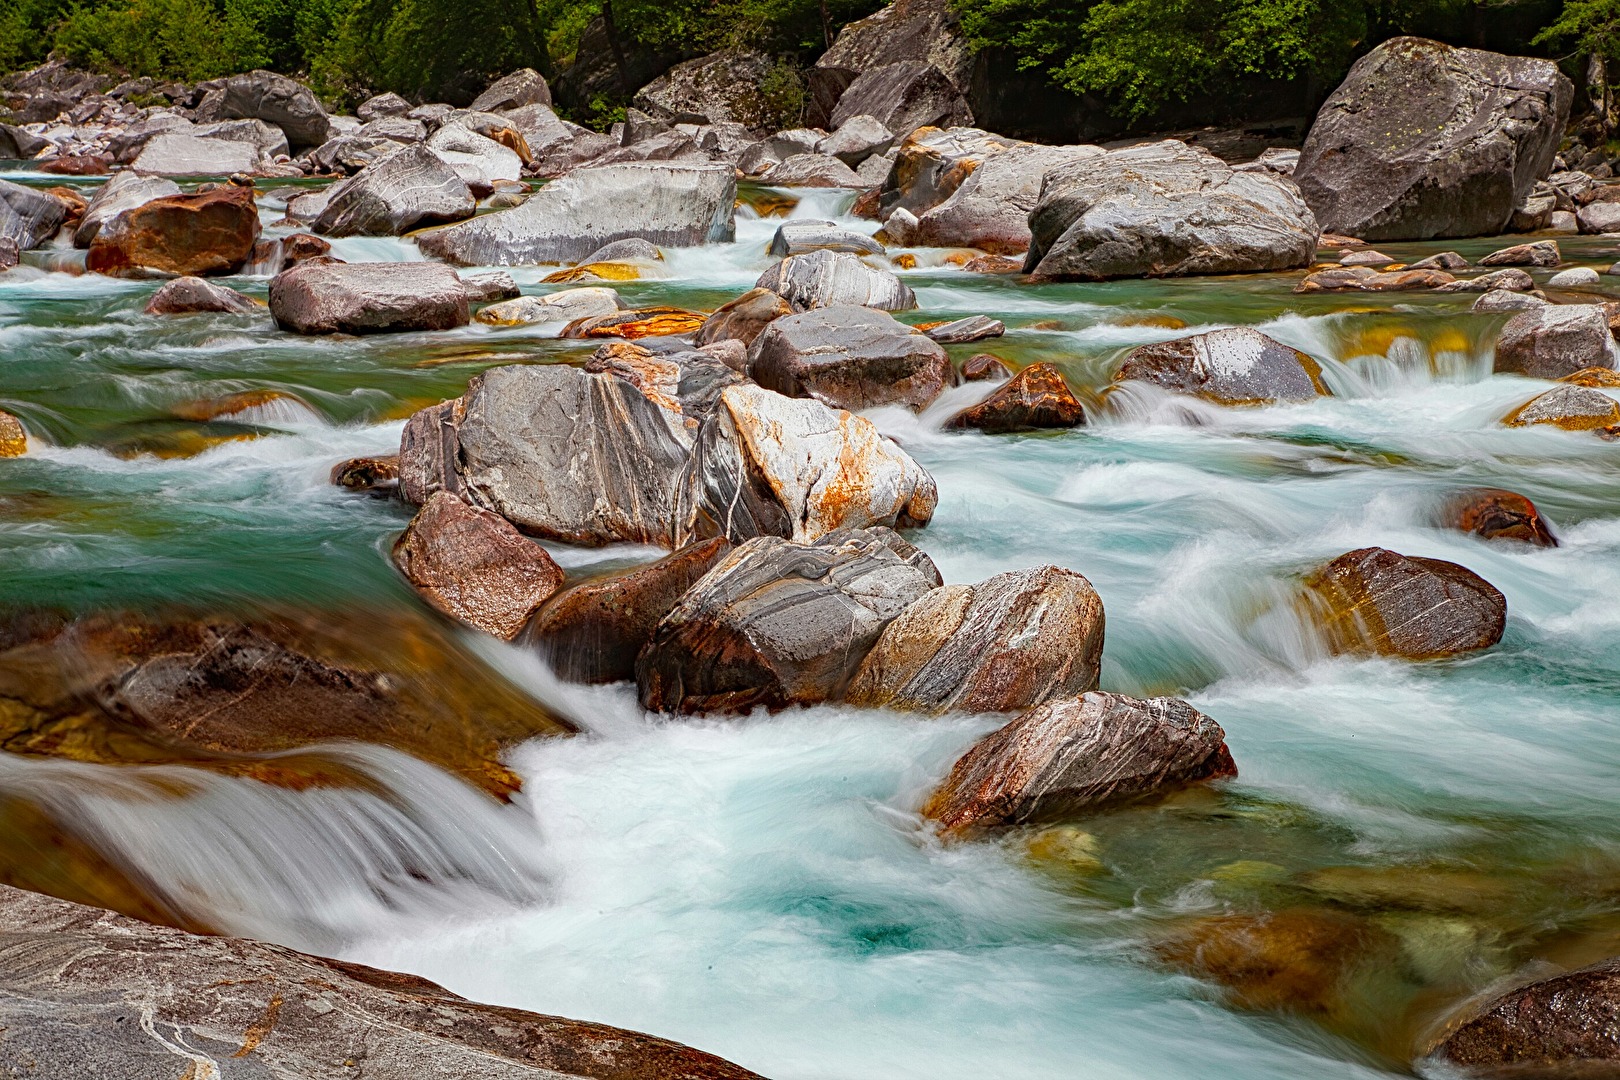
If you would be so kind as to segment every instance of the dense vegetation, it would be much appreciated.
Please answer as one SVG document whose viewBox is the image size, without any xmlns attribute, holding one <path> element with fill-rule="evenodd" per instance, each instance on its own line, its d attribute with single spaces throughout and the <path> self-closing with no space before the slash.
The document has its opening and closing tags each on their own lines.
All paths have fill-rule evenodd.
<svg viewBox="0 0 1620 1080">
<path fill-rule="evenodd" d="M 627 50 L 678 57 L 730 46 L 757 47 L 784 56 L 783 79 L 812 62 L 844 23 L 876 9 L 881 0 L 0 0 L 0 68 L 13 69 L 38 62 L 52 51 L 84 65 L 158 79 L 198 80 L 262 66 L 306 74 L 327 97 L 345 103 L 368 91 L 394 90 L 412 98 L 466 100 L 493 75 L 527 65 L 553 76 L 570 62 L 593 21 L 623 71 Z M 1620 0 L 1543 0 L 953 0 L 970 41 L 1070 92 L 1097 95 L 1121 118 L 1146 123 L 1178 103 L 1241 99 L 1283 85 L 1295 87 L 1309 101 L 1332 87 L 1357 55 L 1390 35 L 1415 32 L 1463 44 L 1565 55 L 1572 60 L 1593 52 L 1620 61 Z"/>
</svg>

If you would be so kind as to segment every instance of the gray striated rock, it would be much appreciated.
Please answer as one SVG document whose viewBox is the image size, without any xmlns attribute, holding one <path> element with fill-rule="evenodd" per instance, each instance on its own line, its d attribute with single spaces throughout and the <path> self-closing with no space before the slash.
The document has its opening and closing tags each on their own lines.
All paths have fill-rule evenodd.
<svg viewBox="0 0 1620 1080">
<path fill-rule="evenodd" d="M 868 235 L 840 226 L 831 221 L 791 220 L 778 227 L 766 252 L 777 259 L 819 250 L 846 252 L 858 255 L 879 255 L 885 252 L 884 246 Z"/>
<path fill-rule="evenodd" d="M 38 246 L 55 235 L 68 216 L 68 204 L 53 194 L 0 179 L 0 237 L 15 242 L 19 250 L 27 250 Z"/>
<path fill-rule="evenodd" d="M 1505 626 L 1506 602 L 1501 592 L 1470 570 L 1451 562 L 1403 555 L 1380 547 L 1349 551 L 1306 576 L 1306 610 L 1319 627 L 1329 648 L 1336 653 L 1383 655 L 1418 660 L 1449 656 L 1490 647 L 1500 641 Z"/>
<path fill-rule="evenodd" d="M 1104 612 L 1102 602 L 1086 577 L 1071 571 L 1049 566 L 1001 574 L 975 585 L 946 586 L 924 594 L 891 622 L 862 662 L 845 697 L 850 703 L 929 713 L 1022 711 L 1053 698 L 1074 696 L 1096 689 L 1104 642 Z"/>
<path fill-rule="evenodd" d="M 1610 234 L 1620 232 L 1620 202 L 1597 201 L 1582 207 L 1576 212 L 1578 232 L 1586 234 Z"/>
<path fill-rule="evenodd" d="M 1506 311 L 1515 311 L 1546 306 L 1550 302 L 1531 293 L 1498 289 L 1485 293 L 1471 305 L 1470 311 L 1480 313 Z"/>
<path fill-rule="evenodd" d="M 1372 241 L 1492 235 L 1505 231 L 1512 214 L 1551 167 L 1573 96 L 1573 86 L 1552 61 L 1455 48 L 1419 38 L 1401 37 L 1385 42 L 1360 59 L 1318 112 L 1293 175 L 1323 229 Z"/>
<path fill-rule="evenodd" d="M 317 147 L 329 138 L 331 129 L 327 115 L 312 91 L 287 77 L 263 69 L 223 79 L 219 89 L 209 91 L 197 107 L 195 118 L 199 123 L 252 117 L 280 127 L 293 147 Z"/>
<path fill-rule="evenodd" d="M 121 213 L 157 198 L 181 194 L 181 188 L 173 181 L 162 178 L 141 176 L 131 170 L 113 174 L 98 190 L 88 204 L 74 235 L 75 247 L 88 248 L 102 226 Z"/>
<path fill-rule="evenodd" d="M 1536 289 L 1534 279 L 1526 272 L 1517 268 L 1504 268 L 1471 278 L 1442 284 L 1434 290 L 1438 292 L 1487 292 L 1501 290 L 1527 292 Z"/>
<path fill-rule="evenodd" d="M 916 217 L 943 203 L 992 157 L 1026 144 L 974 128 L 958 127 L 946 130 L 928 129 L 917 131 L 903 140 L 895 153 L 893 166 L 884 181 L 879 196 L 879 217 L 887 221 L 896 210 L 904 210 Z M 1038 189 L 1040 177 L 1034 179 Z"/>
<path fill-rule="evenodd" d="M 289 144 L 283 131 L 276 126 L 255 118 L 244 118 L 197 125 L 190 132 L 200 137 L 247 143 L 256 148 L 262 160 L 270 160 L 289 153 Z"/>
<path fill-rule="evenodd" d="M 279 327 L 301 334 L 364 333 L 449 329 L 469 323 L 468 301 L 460 279 L 451 268 L 431 262 L 348 263 L 308 260 L 281 272 L 271 282 L 269 292 L 270 310 Z"/>
<path fill-rule="evenodd" d="M 796 154 L 773 165 L 763 174 L 761 181 L 767 184 L 786 187 L 862 188 L 866 184 L 855 171 L 837 158 L 816 153 Z"/>
<path fill-rule="evenodd" d="M 867 159 L 885 154 L 895 142 L 895 134 L 873 116 L 860 114 L 850 117 L 817 144 L 815 152 L 837 158 L 851 168 L 857 168 Z"/>
<path fill-rule="evenodd" d="M 1562 385 L 1542 393 L 1514 410 L 1502 419 L 1505 424 L 1516 427 L 1547 425 L 1570 431 L 1608 430 L 1620 428 L 1620 402 L 1595 387 L 1575 385 Z"/>
<path fill-rule="evenodd" d="M 958 17 L 947 0 L 897 0 L 868 17 L 846 25 L 810 72 L 808 118 L 812 124 L 839 127 L 829 121 L 846 89 L 862 74 L 901 61 L 922 61 L 940 70 L 954 87 L 965 93 L 969 89 L 975 65 L 975 54 L 959 31 Z M 907 133 L 894 129 L 901 137 Z"/>
<path fill-rule="evenodd" d="M 829 116 L 829 124 L 834 130 L 856 116 L 871 116 L 890 130 L 903 137 L 922 127 L 947 127 L 971 124 L 974 116 L 966 98 L 940 69 L 925 61 L 902 61 L 862 72 L 846 89 Z"/>
<path fill-rule="evenodd" d="M 391 91 L 369 98 L 357 107 L 356 117 L 365 124 L 379 119 L 404 116 L 411 111 L 412 107 L 404 98 Z"/>
<path fill-rule="evenodd" d="M 757 1080 L 754 1074 L 689 1047 L 625 1030 L 467 1001 L 421 978 L 298 953 L 284 947 L 238 938 L 196 935 L 0 885 L 0 1058 L 32 1075 L 137 1080 L 302 1078 L 328 1080 L 355 1075 L 357 1059 L 372 1080 L 603 1080 L 656 1076 L 664 1080 Z"/>
<path fill-rule="evenodd" d="M 1223 404 L 1233 405 L 1288 401 L 1309 401 L 1328 392 L 1320 380 L 1321 367 L 1311 358 L 1248 327 L 1222 329 L 1181 339 L 1141 346 L 1128 353 L 1117 374 L 1116 381 L 1141 380 L 1181 393 L 1189 393 Z"/>
<path fill-rule="evenodd" d="M 203 138 L 186 131 L 164 131 L 149 139 L 133 162 L 132 169 L 143 174 L 167 176 L 223 176 L 256 171 L 262 158 L 256 146 L 249 143 L 224 139 Z"/>
<path fill-rule="evenodd" d="M 511 275 L 501 270 L 475 274 L 460 274 L 461 284 L 470 304 L 484 304 L 520 298 L 520 289 Z"/>
<path fill-rule="evenodd" d="M 1005 332 L 1005 324 L 999 320 L 980 315 L 967 317 L 932 327 L 925 331 L 926 336 L 935 341 L 945 344 L 965 344 L 1002 336 Z"/>
<path fill-rule="evenodd" d="M 859 410 L 887 404 L 902 404 L 917 410 L 925 407 L 954 382 L 954 373 L 945 350 L 931 339 L 882 312 L 865 307 L 840 305 L 777 318 L 754 341 L 749 351 L 749 376 L 761 386 L 791 397 L 812 397 L 836 408 Z"/>
<path fill-rule="evenodd" d="M 650 711 L 691 713 L 745 712 L 760 706 L 773 709 L 837 699 L 883 628 L 912 602 L 941 583 L 938 573 L 926 556 L 887 529 L 849 529 L 804 545 L 769 535 L 744 542 L 699 580 L 661 623 L 635 665 L 641 704 Z"/>
<path fill-rule="evenodd" d="M 1613 368 L 1615 351 L 1606 313 L 1601 304 L 1539 305 L 1520 312 L 1503 326 L 1496 344 L 1495 371 L 1555 379 L 1589 367 Z"/>
<path fill-rule="evenodd" d="M 198 277 L 187 276 L 170 280 L 157 290 L 144 308 L 145 314 L 164 315 L 207 313 L 220 313 L 237 314 L 261 311 L 260 307 L 241 293 Z"/>
<path fill-rule="evenodd" d="M 491 305 L 478 312 L 475 321 L 498 326 L 507 326 L 552 323 L 569 323 L 581 319 L 613 314 L 624 309 L 624 304 L 616 291 L 607 287 L 588 287 L 566 290 L 541 296 L 523 296 Z"/>
<path fill-rule="evenodd" d="M 324 208 L 314 223 L 315 232 L 330 236 L 377 235 L 400 235 L 415 228 L 461 220 L 473 216 L 477 206 L 467 184 L 454 169 L 426 146 L 406 146 L 332 187 Z"/>
<path fill-rule="evenodd" d="M 366 124 L 354 133 L 356 137 L 364 139 L 384 139 L 404 144 L 414 144 L 424 142 L 428 136 L 427 127 L 420 121 L 401 116 L 379 118 Z"/>
<path fill-rule="evenodd" d="M 818 250 L 783 259 L 760 276 L 755 287 L 768 289 L 782 297 L 798 311 L 834 306 L 855 305 L 890 311 L 910 310 L 917 307 L 915 293 L 893 273 L 871 267 L 853 253 Z"/>
<path fill-rule="evenodd" d="M 916 246 L 976 248 L 994 254 L 1023 254 L 1030 247 L 1030 216 L 1039 202 L 1044 176 L 1055 167 L 1100 156 L 1107 152 L 1097 146 L 1048 146 L 1021 143 L 987 155 L 943 201 L 919 214 L 909 243 Z"/>
<path fill-rule="evenodd" d="M 628 163 L 581 169 L 544 186 L 517 208 L 485 215 L 424 234 L 417 241 L 425 253 L 460 265 L 515 265 L 552 262 L 574 263 L 610 241 L 638 236 L 659 246 L 680 247 L 731 241 L 735 232 L 735 177 L 729 166 Z"/>
<path fill-rule="evenodd" d="M 472 111 L 496 113 L 532 105 L 551 106 L 552 98 L 547 82 L 539 73 L 528 67 L 510 73 L 490 84 L 488 88 L 473 101 L 470 107 Z"/>
<path fill-rule="evenodd" d="M 308 155 L 309 163 L 322 173 L 351 174 L 396 152 L 400 144 L 392 139 L 380 136 L 356 134 L 337 136 L 323 144 Z"/>
<path fill-rule="evenodd" d="M 757 136 L 767 134 L 778 125 L 778 109 L 763 91 L 763 83 L 777 62 L 773 57 L 750 49 L 726 49 L 677 64 L 637 92 L 631 105 L 651 118 L 674 124 L 738 124 Z"/>
<path fill-rule="evenodd" d="M 1132 800 L 1196 782 L 1234 776 L 1237 772 L 1220 725 L 1182 700 L 1169 698 L 1138 699 L 1096 690 L 1077 697 L 1051 701 L 1035 707 L 972 746 L 924 806 L 922 814 L 937 821 L 945 834 L 961 836 L 991 829 L 1059 821 L 1097 807 Z"/>
<path fill-rule="evenodd" d="M 488 191 L 497 181 L 516 180 L 522 175 L 523 161 L 518 152 L 460 123 L 447 123 L 430 136 L 425 145 L 469 185 Z"/>
<path fill-rule="evenodd" d="M 1043 180 L 1039 199 L 1029 218 L 1031 242 L 1024 270 L 1047 280 L 1102 280 L 1123 277 L 1237 273 L 1305 267 L 1314 259 L 1318 233 L 1316 222 L 1291 180 L 1268 173 L 1237 173 L 1213 155 L 1172 139 L 1079 158 L 1051 168 Z"/>
</svg>

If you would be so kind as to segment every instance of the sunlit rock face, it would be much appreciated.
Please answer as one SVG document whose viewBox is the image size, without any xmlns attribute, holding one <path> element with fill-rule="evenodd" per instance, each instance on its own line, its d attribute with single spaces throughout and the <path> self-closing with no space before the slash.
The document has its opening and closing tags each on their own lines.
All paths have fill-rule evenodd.
<svg viewBox="0 0 1620 1080">
<path fill-rule="evenodd" d="M 1466 567 L 1440 560 L 1406 556 L 1378 547 L 1348 552 L 1313 572 L 1306 580 L 1306 609 L 1333 651 L 1354 654 L 1377 654 L 1417 660 L 1440 658 L 1489 648 L 1499 642 L 1506 624 L 1506 600 L 1500 591 Z"/>
</svg>

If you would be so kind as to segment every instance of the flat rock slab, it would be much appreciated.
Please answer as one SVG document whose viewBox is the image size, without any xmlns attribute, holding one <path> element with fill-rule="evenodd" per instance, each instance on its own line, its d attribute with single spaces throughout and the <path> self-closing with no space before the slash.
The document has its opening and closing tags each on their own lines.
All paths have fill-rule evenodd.
<svg viewBox="0 0 1620 1080">
<path fill-rule="evenodd" d="M 1233 405 L 1312 400 L 1327 393 L 1320 379 L 1321 368 L 1312 358 L 1247 327 L 1224 329 L 1180 339 L 1141 346 L 1131 351 L 1122 363 L 1115 381 L 1141 380 L 1180 393 L 1193 394 L 1221 404 Z"/>
<path fill-rule="evenodd" d="M 1441 560 L 1407 556 L 1381 548 L 1363 548 L 1339 556 L 1306 577 L 1306 611 L 1323 633 L 1330 650 L 1341 653 L 1382 655 L 1417 660 L 1434 659 L 1489 648 L 1499 642 L 1505 629 L 1506 599 L 1498 589 L 1465 567 Z"/>
<path fill-rule="evenodd" d="M 885 253 L 884 246 L 870 236 L 838 225 L 830 221 L 789 221 L 779 227 L 766 251 L 770 256 L 781 258 L 821 250 L 852 253 L 858 255 L 876 255 Z"/>
<path fill-rule="evenodd" d="M 342 263 L 308 260 L 282 272 L 271 281 L 269 292 L 270 310 L 279 327 L 301 334 L 364 333 L 441 330 L 464 326 L 470 321 L 468 299 L 458 275 L 446 265 L 428 262 Z"/>
</svg>

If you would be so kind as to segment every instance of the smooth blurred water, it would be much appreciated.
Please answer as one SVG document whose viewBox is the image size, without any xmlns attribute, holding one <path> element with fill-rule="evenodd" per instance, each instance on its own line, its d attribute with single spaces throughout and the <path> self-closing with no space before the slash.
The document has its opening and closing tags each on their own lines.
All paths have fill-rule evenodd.
<svg viewBox="0 0 1620 1080">
<path fill-rule="evenodd" d="M 996 717 L 926 720 L 828 707 L 722 722 L 646 718 L 628 688 L 564 688 L 518 648 L 468 638 L 492 666 L 587 733 L 527 744 L 511 757 L 527 791 L 504 807 L 391 750 L 330 749 L 375 782 L 360 792 L 285 791 L 181 766 L 112 766 L 0 757 L 0 793 L 31 799 L 202 923 L 421 974 L 478 999 L 620 1024 L 692 1043 L 777 1078 L 1084 1076 L 1134 1078 L 1365 1076 L 1403 1073 L 1425 1025 L 1474 992 L 1535 962 L 1584 962 L 1620 948 L 1620 446 L 1585 434 L 1501 427 L 1499 418 L 1549 384 L 1490 373 L 1498 316 L 1468 314 L 1469 296 L 1294 296 L 1296 275 L 1044 286 L 965 273 L 919 250 L 917 321 L 990 313 L 1009 325 L 1004 339 L 950 350 L 1060 364 L 1092 414 L 1084 429 L 1029 437 L 943 432 L 942 421 L 986 390 L 965 385 L 919 416 L 888 408 L 870 414 L 938 478 L 939 514 L 914 536 L 953 583 L 1050 562 L 1090 577 L 1108 609 L 1105 689 L 1185 696 L 1224 725 L 1241 777 L 1223 792 L 1082 821 L 1079 858 L 1032 857 L 1029 837 L 941 848 L 914 814 L 924 794 Z M 402 420 L 495 364 L 578 360 L 592 350 L 536 327 L 309 341 L 273 332 L 267 315 L 156 319 L 139 313 L 154 285 L 31 270 L 0 277 L 0 405 L 25 419 L 35 449 L 0 470 L 0 601 L 91 610 L 117 606 L 418 604 L 385 559 L 407 510 L 327 485 L 333 462 L 395 448 Z M 1302 571 L 1369 544 L 1465 564 L 1506 593 L 1510 620 L 1503 644 L 1479 656 L 1426 665 L 1326 657 L 1293 603 Z M 1352 908 L 1399 947 L 1342 1014 L 1245 1012 L 1158 958 L 1155 942 L 1206 915 L 1301 906 Z M 1118 356 L 1133 345 L 1233 323 L 1253 326 L 1317 357 L 1336 396 L 1306 405 L 1228 410 L 1135 387 L 1105 393 Z M 742 210 L 735 245 L 669 252 L 660 279 L 619 285 L 628 302 L 711 308 L 754 284 L 777 220 Z M 1535 500 L 1563 542 L 1551 551 L 1488 543 L 1433 524 L 1443 499 L 1470 486 L 1508 487 Z M 1328 893 L 1311 874 L 1348 867 L 1394 881 L 1376 910 Z M 338 240 L 335 253 L 349 260 L 416 258 L 409 240 Z M 1565 239 L 1566 260 L 1607 266 L 1615 242 Z M 651 551 L 557 552 L 573 573 Z M 844 214 L 849 196 L 812 194 L 792 211 L 803 218 Z M 209 419 L 222 397 L 265 389 L 283 397 Z M 1421 897 L 1427 873 L 1475 881 L 1439 902 Z M 1390 255 L 1411 259 L 1439 245 L 1393 245 Z M 514 272 L 529 293 L 550 268 Z M 1454 245 L 1472 258 L 1499 245 L 1488 240 Z M 227 282 L 262 299 L 263 278 Z"/>
</svg>

